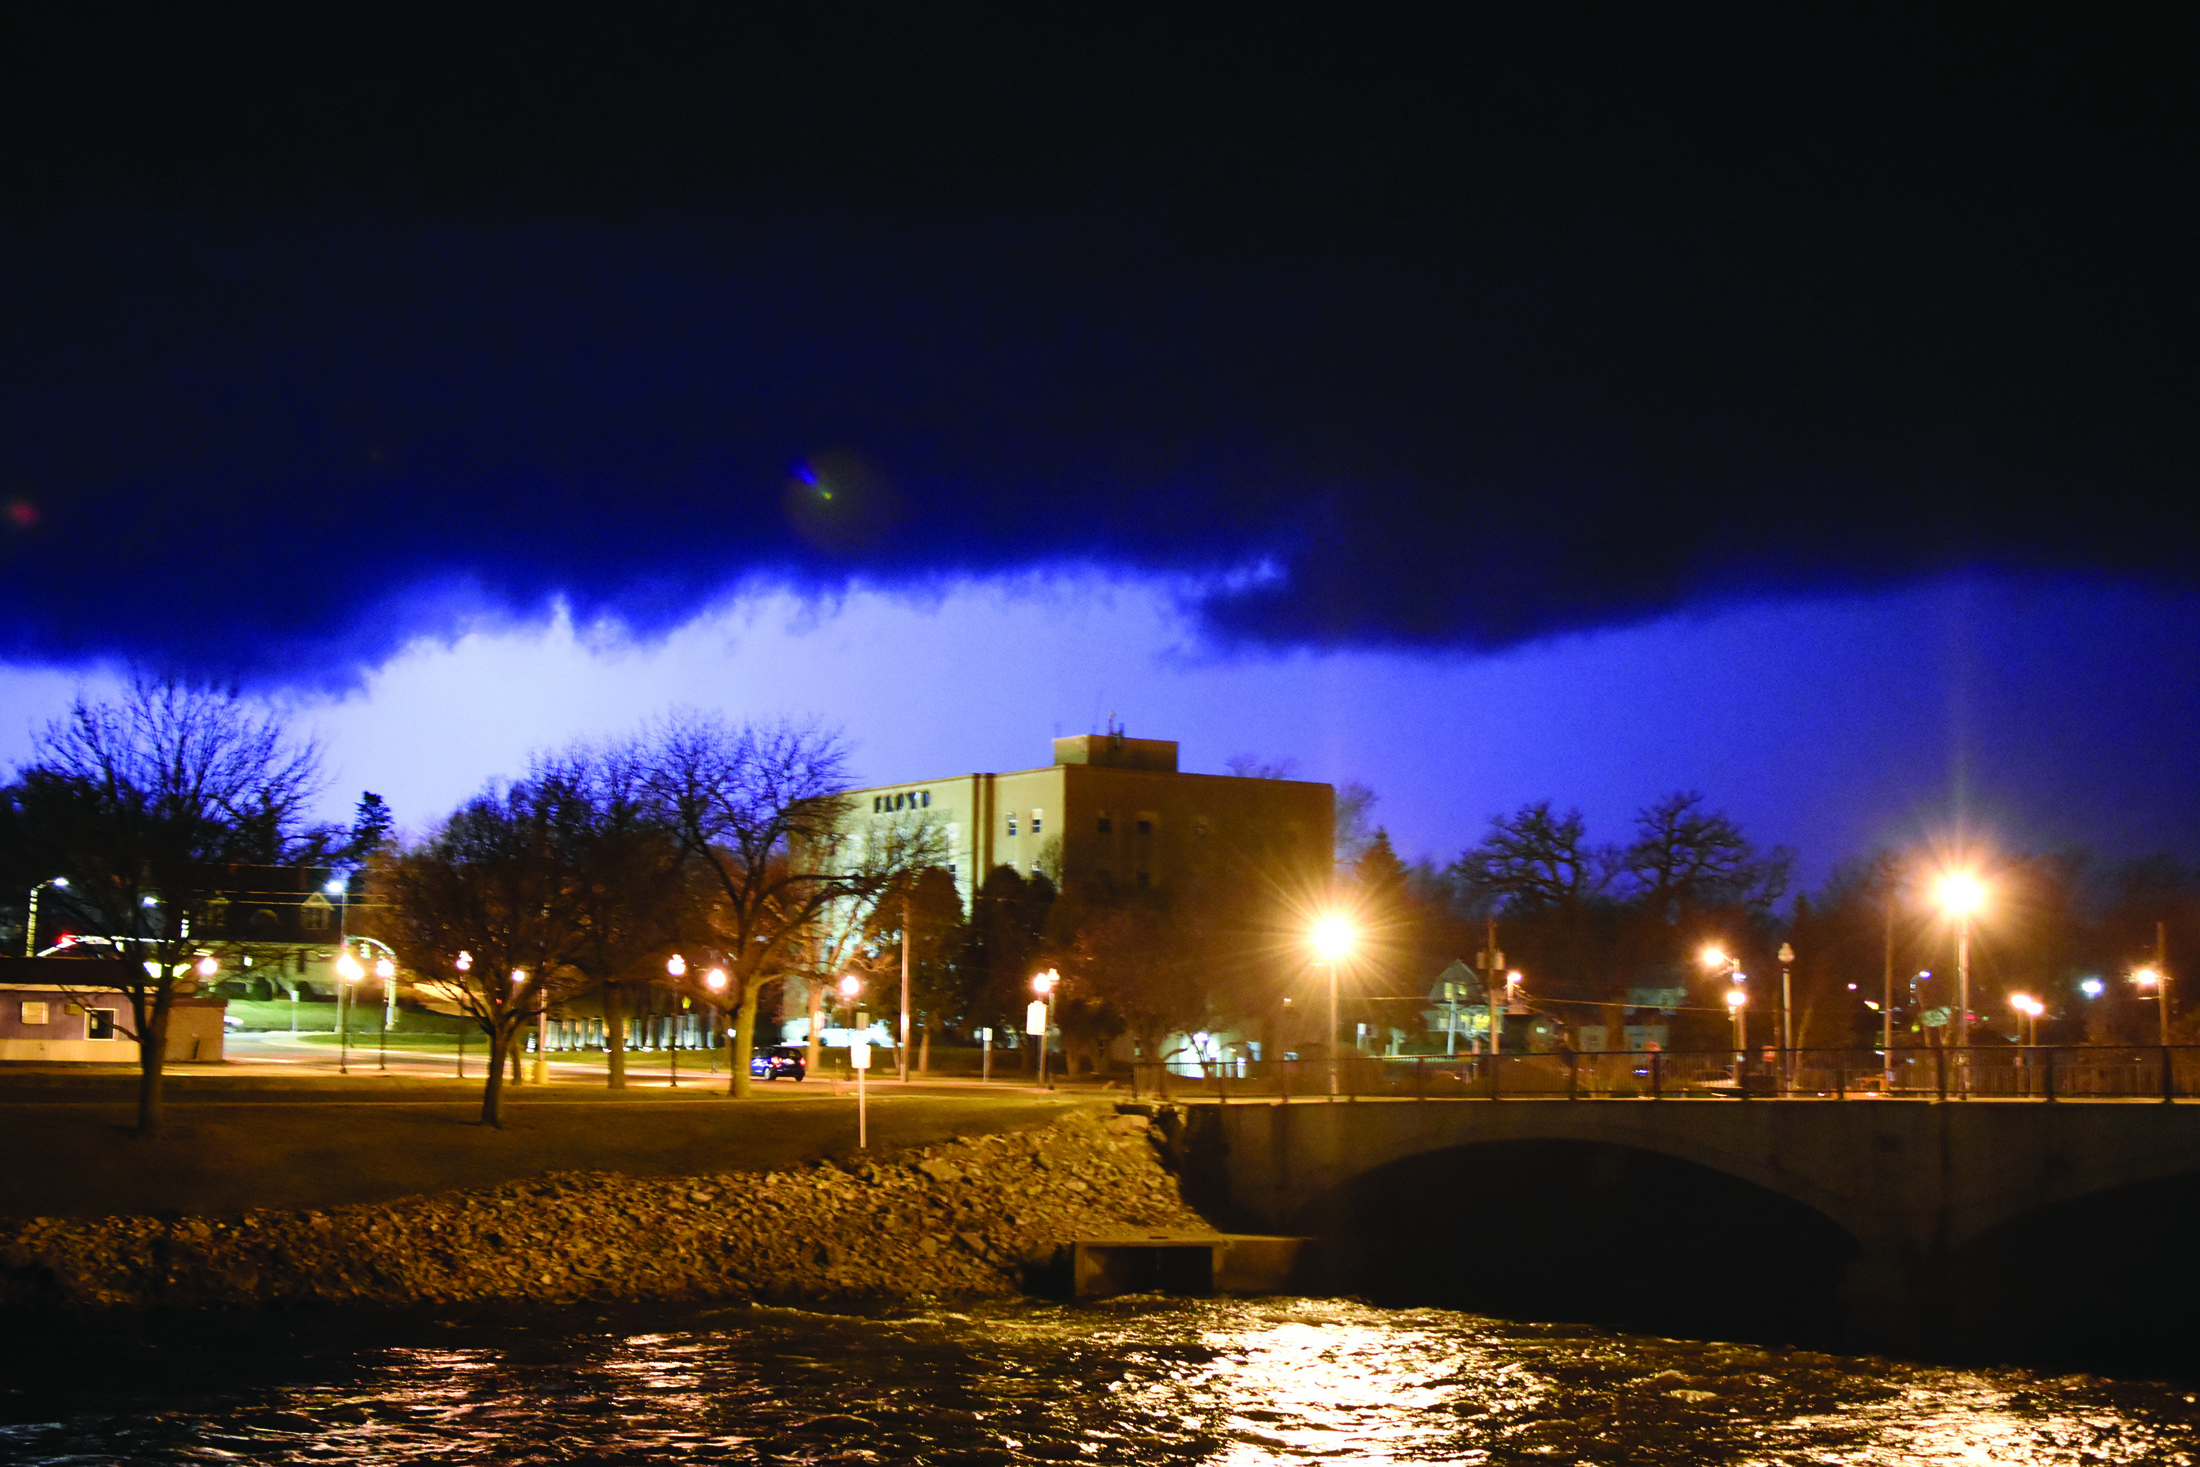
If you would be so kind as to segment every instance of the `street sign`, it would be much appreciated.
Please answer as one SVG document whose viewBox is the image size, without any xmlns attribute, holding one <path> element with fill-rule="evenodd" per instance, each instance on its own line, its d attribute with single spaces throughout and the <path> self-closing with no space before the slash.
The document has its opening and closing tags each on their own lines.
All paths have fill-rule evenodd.
<svg viewBox="0 0 2200 1467">
<path fill-rule="evenodd" d="M 866 1070 L 871 1067 L 871 1047 L 868 1043 L 856 1042 L 849 1045 L 849 1060 L 851 1067 L 856 1070 Z"/>
<path fill-rule="evenodd" d="M 1047 1031 L 1047 1006 L 1044 1001 L 1034 1000 L 1027 1006 L 1026 1027 L 1025 1031 L 1028 1035 L 1043 1037 Z"/>
</svg>

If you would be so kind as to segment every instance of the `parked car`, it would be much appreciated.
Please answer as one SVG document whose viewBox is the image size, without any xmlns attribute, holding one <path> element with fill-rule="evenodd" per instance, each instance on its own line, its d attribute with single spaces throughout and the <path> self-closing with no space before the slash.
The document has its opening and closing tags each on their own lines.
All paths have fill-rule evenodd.
<svg viewBox="0 0 2200 1467">
<path fill-rule="evenodd" d="M 793 1047 L 780 1046 L 756 1050 L 751 1055 L 751 1076 L 768 1080 L 788 1078 L 798 1081 L 805 1079 L 806 1065 L 803 1051 Z"/>
</svg>

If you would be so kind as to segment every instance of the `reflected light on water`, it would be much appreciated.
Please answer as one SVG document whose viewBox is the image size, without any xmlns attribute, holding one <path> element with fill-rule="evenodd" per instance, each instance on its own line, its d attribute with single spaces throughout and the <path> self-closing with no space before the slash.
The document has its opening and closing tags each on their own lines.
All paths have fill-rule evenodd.
<svg viewBox="0 0 2200 1467">
<path fill-rule="evenodd" d="M 1747 1346 L 1660 1340 L 1576 1327 L 1520 1325 L 1438 1310 L 1383 1310 L 1346 1301 L 1145 1299 L 1078 1307 L 1021 1302 L 952 1313 L 869 1317 L 774 1309 L 636 1313 L 641 1329 L 581 1316 L 513 1323 L 347 1325 L 306 1320 L 242 1331 L 217 1350 L 194 1322 L 144 1344 L 153 1326 L 134 1321 L 132 1368 L 107 1372 L 115 1343 L 97 1332 L 0 1361 L 0 1461 L 12 1463 L 818 1463 L 950 1461 L 993 1467 L 1045 1462 L 1254 1464 L 1272 1462 L 1682 1464 L 1991 1464 L 1996 1467 L 2195 1462 L 2195 1403 L 2178 1387 L 2007 1371 L 1966 1371 Z"/>
</svg>

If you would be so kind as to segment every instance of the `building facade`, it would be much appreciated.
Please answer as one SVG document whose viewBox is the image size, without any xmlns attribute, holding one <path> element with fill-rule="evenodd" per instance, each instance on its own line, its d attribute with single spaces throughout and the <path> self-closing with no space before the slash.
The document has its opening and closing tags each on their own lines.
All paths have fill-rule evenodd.
<svg viewBox="0 0 2200 1467">
<path fill-rule="evenodd" d="M 940 838 L 966 908 L 988 871 L 1007 865 L 1025 875 L 1044 874 L 1059 887 L 1088 884 L 1105 889 L 1167 888 L 1219 863 L 1258 852 L 1263 867 L 1311 893 L 1326 890 L 1333 870 L 1334 792 L 1326 783 L 1181 772 L 1176 741 L 1130 738 L 1119 732 L 1055 738 L 1052 764 L 1015 772 L 965 774 L 854 790 L 849 795 L 853 822 L 930 823 Z"/>
</svg>

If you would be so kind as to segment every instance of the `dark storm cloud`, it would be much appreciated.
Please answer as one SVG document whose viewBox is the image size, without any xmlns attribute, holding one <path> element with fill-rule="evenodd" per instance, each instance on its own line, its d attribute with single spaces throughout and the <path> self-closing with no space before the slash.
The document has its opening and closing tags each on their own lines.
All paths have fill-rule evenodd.
<svg viewBox="0 0 2200 1467">
<path fill-rule="evenodd" d="M 140 34 L 53 45 L 43 82 L 14 101 L 0 412 L 4 650 L 18 659 L 118 654 L 287 678 L 336 678 L 469 597 L 527 614 L 559 597 L 651 630 L 744 576 L 915 579 L 1073 559 L 1196 572 L 1271 561 L 1282 573 L 1208 603 L 1217 635 L 1269 643 L 1499 644 L 1727 595 L 1880 583 L 1948 566 L 2010 564 L 2193 576 L 2190 542 L 2163 532 L 2163 504 L 2192 492 L 2193 312 L 2185 94 L 2137 38 L 1742 35 L 1559 27 L 1536 35 L 958 31 L 911 20 L 792 33 Z"/>
</svg>

